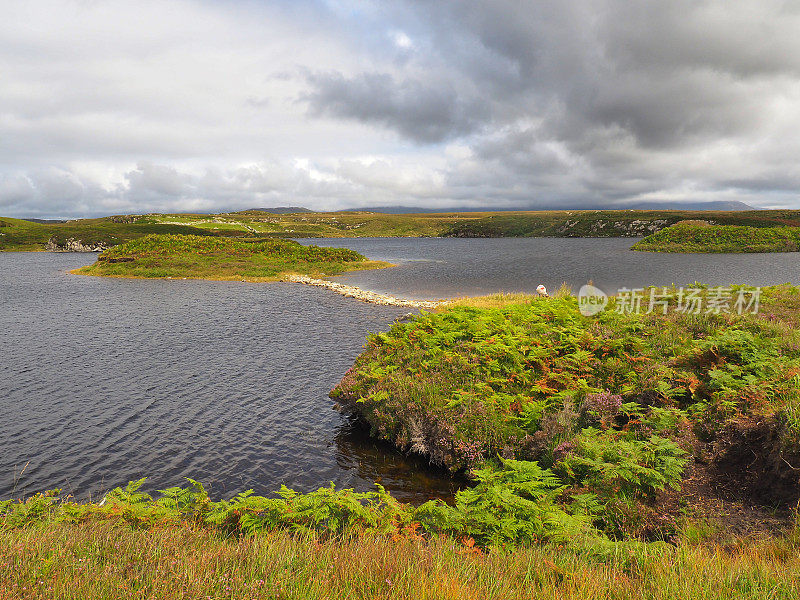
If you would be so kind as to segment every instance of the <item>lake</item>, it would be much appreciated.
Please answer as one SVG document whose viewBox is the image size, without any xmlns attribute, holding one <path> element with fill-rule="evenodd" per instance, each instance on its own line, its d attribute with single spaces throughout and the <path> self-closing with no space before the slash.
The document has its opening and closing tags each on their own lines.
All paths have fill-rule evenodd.
<svg viewBox="0 0 800 600">
<path fill-rule="evenodd" d="M 452 238 L 354 238 L 349 239 L 299 240 L 303 243 L 351 248 L 373 259 L 389 261 L 398 266 L 392 269 L 357 272 L 335 278 L 334 280 L 374 291 L 418 299 L 430 299 L 481 295 L 500 291 L 519 291 L 533 293 L 540 283 L 552 292 L 566 282 L 576 292 L 589 281 L 610 295 L 623 287 L 633 288 L 651 285 L 668 285 L 687 286 L 695 282 L 716 286 L 735 284 L 762 286 L 783 283 L 800 284 L 800 253 L 754 254 L 673 254 L 630 251 L 637 238 L 491 238 L 474 239 Z"/>
<path fill-rule="evenodd" d="M 216 500 L 253 487 L 257 493 L 270 493 L 283 484 L 305 492 L 330 483 L 366 491 L 378 480 L 402 500 L 418 502 L 431 497 L 449 497 L 458 484 L 442 472 L 370 439 L 362 429 L 334 410 L 327 394 L 360 353 L 367 332 L 384 330 L 407 309 L 363 304 L 322 289 L 297 284 L 108 279 L 70 275 L 66 271 L 95 261 L 94 254 L 0 253 L 0 409 L 0 498 L 18 497 L 57 486 L 80 497 L 98 496 L 110 488 L 147 475 L 150 490 L 183 483 L 184 476 L 201 480 Z M 372 258 L 394 262 L 397 268 L 348 274 L 335 279 L 371 290 L 416 298 L 435 298 L 507 291 L 532 291 L 542 282 L 552 291 L 565 281 L 576 289 L 590 279 L 608 292 L 650 284 L 689 284 L 697 280 L 714 285 L 800 282 L 798 254 L 752 255 L 675 255 L 629 252 L 632 239 L 355 239 L 301 240 L 322 245 L 351 247 Z"/>
</svg>

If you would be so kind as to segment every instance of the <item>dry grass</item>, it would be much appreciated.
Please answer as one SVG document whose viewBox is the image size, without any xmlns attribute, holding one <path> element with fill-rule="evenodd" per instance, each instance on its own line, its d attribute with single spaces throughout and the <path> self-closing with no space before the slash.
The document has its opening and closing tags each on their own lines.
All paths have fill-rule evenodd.
<svg viewBox="0 0 800 600">
<path fill-rule="evenodd" d="M 0 532 L 0 598 L 110 599 L 115 598 L 220 599 L 280 598 L 427 599 L 473 599 L 564 598 L 672 599 L 797 598 L 800 593 L 800 555 L 795 537 L 743 543 L 722 548 L 713 546 L 618 546 L 616 550 L 553 546 L 481 552 L 460 541 L 440 537 L 427 541 L 415 536 L 388 538 L 365 536 L 321 543 L 313 537 L 297 538 L 282 532 L 229 540 L 219 534 L 185 525 L 139 530 L 113 523 L 89 523 L 81 525 L 51 524 Z"/>
<path fill-rule="evenodd" d="M 512 305 L 519 304 L 528 304 L 543 297 L 538 295 L 518 292 L 499 292 L 497 293 L 483 296 L 455 298 L 449 301 L 438 310 L 441 310 L 456 307 L 491 308 L 501 308 Z M 565 282 L 552 295 L 555 297 L 564 297 L 572 295 L 572 289 Z"/>
</svg>

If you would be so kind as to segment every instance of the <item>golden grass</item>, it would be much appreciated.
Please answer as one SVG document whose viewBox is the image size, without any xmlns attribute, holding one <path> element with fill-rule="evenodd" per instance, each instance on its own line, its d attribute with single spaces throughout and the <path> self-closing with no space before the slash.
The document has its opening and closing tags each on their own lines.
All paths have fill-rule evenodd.
<svg viewBox="0 0 800 600">
<path fill-rule="evenodd" d="M 482 552 L 459 540 L 436 537 L 428 541 L 417 536 L 388 538 L 363 535 L 336 541 L 320 541 L 314 537 L 297 538 L 283 532 L 233 539 L 188 525 L 170 525 L 137 531 L 125 525 L 106 522 L 77 525 L 45 524 L 30 528 L 0 531 L 0 598 L 106 599 L 119 598 L 214 599 L 290 598 L 305 599 L 437 599 L 513 600 L 524 598 L 596 599 L 665 599 L 800 598 L 800 549 L 796 538 L 744 541 L 728 547 L 704 546 L 642 547 L 636 552 L 624 546 L 601 555 L 588 548 L 550 546 Z"/>
<path fill-rule="evenodd" d="M 512 305 L 519 304 L 525 304 L 542 299 L 543 297 L 536 294 L 532 294 L 519 292 L 499 292 L 494 294 L 472 297 L 463 297 L 452 299 L 442 306 L 439 310 L 455 307 L 494 308 L 501 308 Z M 555 297 L 565 297 L 573 294 L 571 289 L 565 282 L 552 295 Z"/>
<path fill-rule="evenodd" d="M 526 304 L 538 298 L 536 295 L 521 293 L 511 293 L 500 292 L 484 296 L 468 297 L 461 297 L 450 300 L 442 309 L 456 307 L 491 308 L 501 308 L 509 305 L 518 304 Z"/>
<path fill-rule="evenodd" d="M 206 273 L 201 276 L 178 276 L 180 275 L 162 277 L 144 276 L 129 274 L 111 274 L 103 272 L 98 272 L 95 268 L 96 264 L 89 265 L 67 271 L 71 274 L 110 278 L 135 279 L 162 279 L 185 280 L 229 281 L 256 283 L 286 281 L 290 275 L 310 275 L 306 273 L 302 273 L 288 270 L 271 277 L 255 277 L 237 274 L 218 275 L 211 273 Z M 396 265 L 385 261 L 365 260 L 352 265 L 344 265 L 341 272 L 336 275 L 360 270 L 381 269 L 395 267 Z M 324 272 L 315 272 L 310 276 L 321 277 L 327 277 Z"/>
</svg>

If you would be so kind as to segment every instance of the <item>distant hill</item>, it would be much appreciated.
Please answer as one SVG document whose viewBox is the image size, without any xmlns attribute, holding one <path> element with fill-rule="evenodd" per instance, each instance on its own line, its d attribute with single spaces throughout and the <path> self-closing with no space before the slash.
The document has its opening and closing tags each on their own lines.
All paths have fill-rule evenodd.
<svg viewBox="0 0 800 600">
<path fill-rule="evenodd" d="M 648 202 L 625 203 L 614 205 L 595 205 L 579 206 L 567 204 L 527 206 L 497 206 L 467 207 L 461 206 L 432 208 L 412 206 L 361 207 L 346 210 L 341 212 L 368 212 L 392 214 L 431 213 L 505 212 L 536 211 L 587 210 L 668 210 L 701 211 L 750 211 L 758 209 L 738 201 L 711 201 L 685 202 L 654 201 Z"/>
<path fill-rule="evenodd" d="M 302 207 L 271 207 L 267 208 L 263 207 L 261 208 L 253 208 L 237 212 L 243 213 L 252 212 L 265 212 L 275 214 L 311 213 L 315 211 Z"/>
<path fill-rule="evenodd" d="M 623 209 L 644 210 L 687 210 L 710 211 L 750 211 L 759 209 L 738 201 L 711 201 L 689 202 L 662 202 L 654 201 L 652 202 L 642 202 L 627 204 L 617 207 L 610 207 L 607 209 L 619 208 Z"/>
</svg>

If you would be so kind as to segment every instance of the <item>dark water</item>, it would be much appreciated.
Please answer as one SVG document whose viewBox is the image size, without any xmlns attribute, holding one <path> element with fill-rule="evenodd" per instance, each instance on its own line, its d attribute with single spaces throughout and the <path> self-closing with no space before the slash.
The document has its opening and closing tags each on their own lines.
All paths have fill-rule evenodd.
<svg viewBox="0 0 800 600">
<path fill-rule="evenodd" d="M 399 266 L 392 269 L 359 272 L 337 277 L 338 281 L 374 291 L 412 298 L 427 299 L 480 295 L 500 291 L 534 292 L 539 283 L 554 291 L 565 281 L 576 291 L 589 280 L 610 295 L 623 287 L 633 288 L 651 285 L 689 285 L 697 281 L 711 285 L 745 284 L 759 286 L 783 283 L 800 283 L 800 253 L 758 254 L 674 254 L 635 252 L 628 249 L 637 239 L 533 238 L 466 239 L 430 238 L 354 238 L 349 239 L 299 240 L 303 243 L 352 248 L 373 259 L 386 260 Z"/>
<path fill-rule="evenodd" d="M 0 499 L 59 486 L 80 496 L 98 493 L 136 478 L 150 476 L 150 489 L 183 483 L 181 477 L 193 477 L 207 484 L 214 498 L 228 497 L 249 487 L 266 494 L 285 484 L 305 492 L 333 481 L 340 486 L 368 489 L 378 480 L 401 499 L 415 501 L 451 495 L 454 485 L 447 476 L 370 439 L 333 409 L 327 394 L 360 353 L 366 332 L 382 330 L 407 310 L 363 304 L 323 289 L 293 284 L 250 284 L 230 282 L 122 280 L 69 275 L 65 271 L 94 261 L 94 255 L 0 252 Z M 349 274 L 337 279 L 373 290 L 420 298 L 474 295 L 499 291 L 533 291 L 540 282 L 555 290 L 564 280 L 576 289 L 590 279 L 608 292 L 650 284 L 689 284 L 697 280 L 714 285 L 800 283 L 800 254 L 718 255 L 675 255 L 629 252 L 630 239 L 361 239 L 302 240 L 307 243 L 351 247 L 370 257 L 399 264 L 398 268 Z"/>
<path fill-rule="evenodd" d="M 184 483 L 182 477 L 198 478 L 209 487 L 213 498 L 227 497 L 251 487 L 264 494 L 285 485 L 307 491 L 329 483 L 365 490 L 378 480 L 403 500 L 451 495 L 454 484 L 448 477 L 373 441 L 333 410 L 327 394 L 360 353 L 367 330 L 380 331 L 406 310 L 363 304 L 318 288 L 293 284 L 250 284 L 230 282 L 124 280 L 67 275 L 66 270 L 93 262 L 95 255 L 0 252 L 0 498 L 17 497 L 57 486 L 84 497 L 147 475 L 151 489 Z"/>
</svg>

